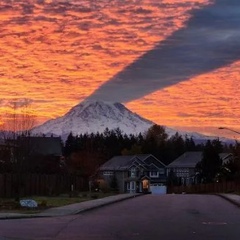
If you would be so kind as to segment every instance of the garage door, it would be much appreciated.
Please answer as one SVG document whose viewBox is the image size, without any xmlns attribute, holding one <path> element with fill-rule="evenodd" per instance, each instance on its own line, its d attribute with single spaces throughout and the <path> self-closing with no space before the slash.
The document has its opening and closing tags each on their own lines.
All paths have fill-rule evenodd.
<svg viewBox="0 0 240 240">
<path fill-rule="evenodd" d="M 166 186 L 152 185 L 151 184 L 150 189 L 151 193 L 154 194 L 166 194 L 167 193 L 167 189 Z"/>
</svg>

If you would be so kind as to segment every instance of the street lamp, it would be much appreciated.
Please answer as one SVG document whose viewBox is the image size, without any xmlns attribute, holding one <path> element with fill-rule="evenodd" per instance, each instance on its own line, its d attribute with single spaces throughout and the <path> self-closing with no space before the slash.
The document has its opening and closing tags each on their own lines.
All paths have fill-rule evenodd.
<svg viewBox="0 0 240 240">
<path fill-rule="evenodd" d="M 220 127 L 217 129 L 224 130 L 228 130 L 238 134 L 240 134 L 240 132 L 236 131 L 226 127 Z"/>
</svg>

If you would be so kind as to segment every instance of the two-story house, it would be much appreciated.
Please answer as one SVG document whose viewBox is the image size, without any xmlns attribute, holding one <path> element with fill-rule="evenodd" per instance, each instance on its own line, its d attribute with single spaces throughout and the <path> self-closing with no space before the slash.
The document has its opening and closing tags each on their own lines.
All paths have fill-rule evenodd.
<svg viewBox="0 0 240 240">
<path fill-rule="evenodd" d="M 167 166 L 167 176 L 169 176 L 172 172 L 176 177 L 180 179 L 182 185 L 183 184 L 190 185 L 197 182 L 196 167 L 197 163 L 201 162 L 203 154 L 201 151 L 197 151 L 199 152 L 186 152 L 180 156 L 175 160 Z M 222 161 L 222 164 L 225 164 L 233 160 L 233 155 L 230 153 L 220 153 L 219 156 Z"/>
<path fill-rule="evenodd" d="M 166 166 L 157 158 L 150 154 L 139 154 L 141 155 L 120 156 L 116 156 L 112 158 L 101 166 L 98 170 L 98 175 L 110 188 L 111 182 L 114 177 L 117 181 L 118 189 L 120 193 L 128 192 L 132 193 L 139 192 L 151 192 L 154 188 L 155 192 L 157 186 L 162 186 L 166 184 L 166 172 L 165 170 Z"/>
</svg>

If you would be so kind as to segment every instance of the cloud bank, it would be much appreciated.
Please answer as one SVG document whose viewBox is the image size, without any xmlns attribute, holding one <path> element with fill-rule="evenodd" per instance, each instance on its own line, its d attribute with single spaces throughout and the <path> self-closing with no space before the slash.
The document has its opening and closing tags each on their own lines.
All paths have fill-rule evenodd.
<svg viewBox="0 0 240 240">
<path fill-rule="evenodd" d="M 163 41 L 158 44 L 151 50 L 145 53 L 140 57 L 105 83 L 92 94 L 89 98 L 106 100 L 111 101 L 128 102 L 142 97 L 155 91 L 178 83 L 192 78 L 195 76 L 229 65 L 240 58 L 240 2 L 237 0 L 217 0 L 212 4 L 192 12 L 192 16 L 184 27 L 175 32 Z"/>
</svg>

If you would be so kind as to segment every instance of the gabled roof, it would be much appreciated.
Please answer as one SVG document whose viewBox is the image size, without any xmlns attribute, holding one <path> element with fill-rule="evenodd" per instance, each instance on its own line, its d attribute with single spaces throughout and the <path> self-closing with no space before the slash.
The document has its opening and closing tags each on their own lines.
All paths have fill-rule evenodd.
<svg viewBox="0 0 240 240">
<path fill-rule="evenodd" d="M 232 160 L 234 159 L 233 154 L 231 153 L 220 153 L 219 156 L 221 158 L 222 162 L 222 164 L 226 164 Z"/>
<path fill-rule="evenodd" d="M 196 164 L 202 160 L 202 152 L 185 152 L 184 154 L 179 157 L 167 166 L 169 168 L 179 168 L 184 167 L 191 168 L 195 168 Z"/>
<path fill-rule="evenodd" d="M 101 166 L 99 169 L 101 171 L 117 171 L 128 170 L 130 167 L 135 165 L 138 166 L 140 165 L 147 169 L 154 164 L 157 167 L 155 168 L 160 168 L 165 167 L 165 165 L 155 157 L 151 154 L 137 154 L 137 155 L 117 156 L 116 156 L 112 158 Z M 151 157 L 153 160 L 154 158 L 154 163 L 150 162 L 149 164 L 147 160 Z"/>
<path fill-rule="evenodd" d="M 140 166 L 146 169 L 147 169 L 147 168 L 146 164 L 142 161 L 136 156 L 135 155 L 134 160 L 130 166 L 127 168 L 135 167 L 139 167 Z"/>
<path fill-rule="evenodd" d="M 149 176 L 145 175 L 142 177 L 141 176 L 141 180 L 146 179 L 150 180 L 151 178 Z"/>
<path fill-rule="evenodd" d="M 126 155 L 128 156 L 116 156 L 112 158 L 101 166 L 101 167 L 98 169 L 102 171 L 111 170 L 125 170 L 129 169 L 130 166 L 137 160 L 138 160 L 136 156 L 130 155 Z M 141 161 L 140 158 L 139 160 Z"/>
<path fill-rule="evenodd" d="M 150 166 L 153 165 L 160 169 L 160 168 L 164 168 L 167 166 L 153 155 L 151 154 L 150 154 L 146 156 L 143 161 Z M 138 154 L 137 156 L 139 156 Z"/>
<path fill-rule="evenodd" d="M 202 151 L 198 151 L 200 152 L 186 152 L 171 163 L 166 167 L 171 168 L 179 168 L 184 167 L 191 168 L 195 168 L 197 163 L 201 161 L 202 159 Z M 223 161 L 225 160 L 229 160 L 229 156 L 230 157 L 233 155 L 230 153 L 220 153 L 219 156 Z"/>
<path fill-rule="evenodd" d="M 229 159 L 227 158 L 232 158 L 233 156 L 233 154 L 231 153 L 220 153 L 219 156 L 222 160 Z"/>
</svg>

